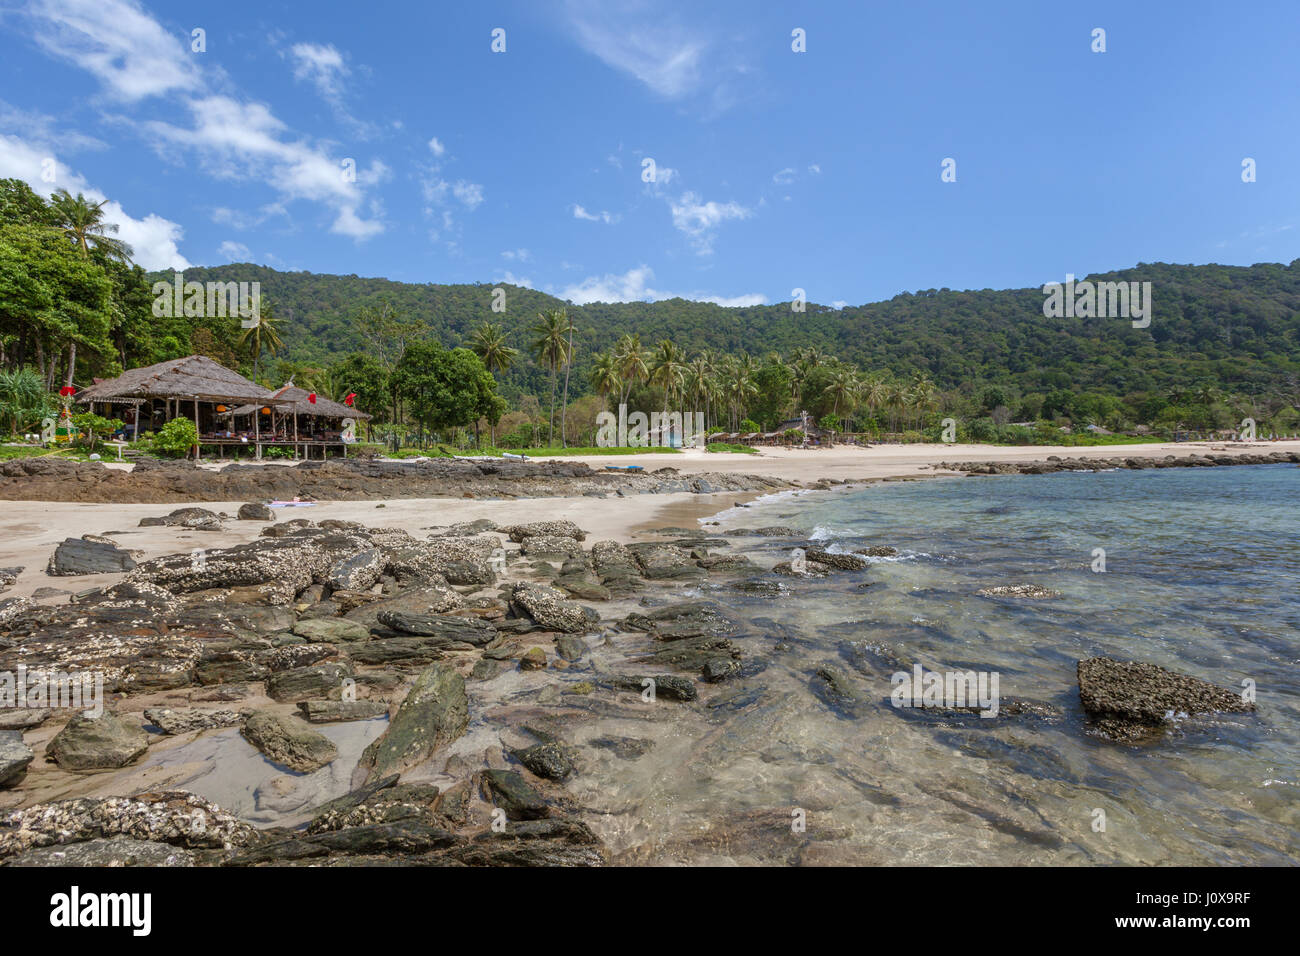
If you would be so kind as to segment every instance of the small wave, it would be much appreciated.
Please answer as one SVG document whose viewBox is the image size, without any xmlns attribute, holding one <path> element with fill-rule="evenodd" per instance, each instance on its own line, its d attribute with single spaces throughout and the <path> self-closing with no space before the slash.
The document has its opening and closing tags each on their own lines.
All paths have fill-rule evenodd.
<svg viewBox="0 0 1300 956">
<path fill-rule="evenodd" d="M 844 538 L 857 536 L 856 532 L 849 530 L 841 530 L 822 525 L 817 525 L 810 536 L 810 540 L 815 541 L 829 541 L 838 538 Z"/>
</svg>

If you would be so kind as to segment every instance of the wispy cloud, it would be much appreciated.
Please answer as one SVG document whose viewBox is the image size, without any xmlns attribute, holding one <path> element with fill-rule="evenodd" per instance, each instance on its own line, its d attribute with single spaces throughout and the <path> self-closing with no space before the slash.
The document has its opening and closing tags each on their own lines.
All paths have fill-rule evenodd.
<svg viewBox="0 0 1300 956">
<path fill-rule="evenodd" d="M 593 213 L 586 210 L 581 204 L 573 204 L 572 211 L 574 218 L 587 221 L 598 222 L 602 222 L 606 224 L 611 224 L 619 221 L 620 217 L 607 211 L 602 211 L 598 213 Z"/>
<path fill-rule="evenodd" d="M 655 301 L 676 298 L 707 302 L 730 307 L 749 306 L 766 304 L 766 296 L 755 293 L 729 297 L 703 292 L 682 293 L 659 290 L 649 286 L 655 274 L 649 266 L 639 265 L 622 274 L 608 274 L 588 277 L 581 282 L 569 286 L 555 293 L 559 298 L 579 304 L 603 302 Z"/>
<path fill-rule="evenodd" d="M 343 80 L 350 72 L 341 53 L 331 44 L 302 43 L 293 44 L 289 51 L 294 67 L 295 79 L 312 83 L 323 98 L 333 102 L 338 101 L 344 91 Z"/>
<path fill-rule="evenodd" d="M 221 243 L 218 251 L 221 256 L 230 262 L 246 262 L 250 260 L 251 256 L 251 252 L 247 246 L 236 241 L 230 240 L 226 240 Z"/>
<path fill-rule="evenodd" d="M 731 220 L 741 220 L 749 218 L 752 214 L 751 210 L 735 202 L 720 203 L 715 201 L 706 202 L 695 192 L 685 192 L 679 199 L 670 201 L 673 225 L 690 239 L 697 252 L 702 255 L 712 254 L 716 230 L 724 222 Z"/>
<path fill-rule="evenodd" d="M 697 92 L 702 81 L 702 62 L 709 45 L 704 38 L 668 20 L 661 12 L 641 3 L 613 3 L 606 0 L 569 0 L 565 9 L 579 45 L 611 67 L 634 77 L 660 96 L 673 99 Z"/>
</svg>

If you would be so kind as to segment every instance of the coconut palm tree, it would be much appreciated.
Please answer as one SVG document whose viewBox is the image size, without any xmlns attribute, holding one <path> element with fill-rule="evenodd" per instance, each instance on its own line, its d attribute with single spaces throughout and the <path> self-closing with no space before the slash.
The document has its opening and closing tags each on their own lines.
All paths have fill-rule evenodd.
<svg viewBox="0 0 1300 956">
<path fill-rule="evenodd" d="M 480 357 L 488 371 L 494 374 L 505 371 L 512 367 L 519 354 L 518 350 L 507 345 L 504 333 L 499 325 L 485 321 L 475 329 L 471 337 L 470 348 Z"/>
<path fill-rule="evenodd" d="M 563 390 L 563 397 L 561 403 L 561 441 L 562 447 L 567 447 L 567 410 L 570 375 L 574 358 L 573 336 L 575 332 L 575 328 L 567 313 L 567 310 L 561 309 L 563 320 L 567 328 L 568 339 L 564 364 L 565 368 L 565 378 Z"/>
<path fill-rule="evenodd" d="M 622 390 L 619 397 L 620 404 L 625 403 L 632 386 L 647 379 L 649 372 L 647 365 L 648 354 L 641 346 L 639 336 L 625 333 L 616 344 L 613 352 L 622 382 Z"/>
<path fill-rule="evenodd" d="M 260 357 L 264 350 L 272 356 L 285 346 L 278 333 L 278 321 L 274 316 L 270 300 L 262 296 L 259 306 L 259 312 L 254 325 L 245 329 L 240 337 L 239 345 L 247 349 L 254 362 L 253 380 L 257 381 L 260 364 Z"/>
<path fill-rule="evenodd" d="M 840 366 L 834 370 L 830 382 L 824 390 L 824 394 L 833 399 L 833 413 L 837 418 L 841 403 L 848 404 L 856 384 L 856 375 L 853 369 L 847 366 Z"/>
<path fill-rule="evenodd" d="M 714 371 L 714 363 L 709 353 L 702 353 L 686 365 L 684 372 L 684 388 L 686 393 L 690 395 L 692 404 L 697 410 L 702 403 L 705 412 L 706 432 L 708 428 L 711 400 L 715 394 Z"/>
<path fill-rule="evenodd" d="M 568 360 L 568 346 L 566 337 L 569 333 L 570 324 L 564 309 L 551 309 L 538 314 L 538 319 L 529 330 L 536 336 L 531 347 L 532 354 L 538 361 L 550 370 L 551 392 L 550 415 L 548 425 L 548 445 L 553 447 L 554 421 L 558 368 Z"/>
<path fill-rule="evenodd" d="M 104 206 L 108 200 L 93 203 L 79 192 L 74 198 L 66 189 L 58 189 L 52 198 L 50 206 L 58 226 L 80 251 L 84 257 L 88 257 L 92 247 L 110 258 L 118 260 L 125 264 L 130 264 L 133 251 L 128 244 L 108 234 L 118 232 L 118 225 L 104 221 Z M 69 343 L 67 369 L 65 385 L 71 386 L 74 377 L 77 343 L 74 336 Z"/>
<path fill-rule="evenodd" d="M 593 367 L 589 374 L 591 384 L 603 399 L 620 390 L 622 380 L 619 372 L 617 360 L 613 352 L 609 351 L 596 354 Z"/>
<path fill-rule="evenodd" d="M 118 224 L 105 222 L 103 208 L 108 200 L 93 203 L 80 193 L 74 197 L 65 189 L 59 189 L 53 196 L 50 204 L 60 228 L 87 257 L 92 247 L 112 258 L 129 265 L 134 251 L 127 243 L 110 235 L 118 232 Z"/>
</svg>

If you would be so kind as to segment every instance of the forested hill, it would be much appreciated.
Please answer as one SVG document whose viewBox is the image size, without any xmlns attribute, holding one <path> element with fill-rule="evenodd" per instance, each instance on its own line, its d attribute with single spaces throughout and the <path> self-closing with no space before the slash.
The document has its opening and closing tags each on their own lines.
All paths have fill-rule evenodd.
<svg viewBox="0 0 1300 956">
<path fill-rule="evenodd" d="M 898 295 L 890 300 L 837 310 L 809 302 L 803 312 L 793 311 L 790 303 L 734 308 L 684 300 L 567 306 L 577 328 L 575 373 L 583 384 L 594 354 L 609 347 L 625 332 L 637 333 L 647 347 L 667 338 L 690 354 L 705 348 L 760 357 L 773 350 L 785 354 L 809 346 L 866 369 L 888 370 L 901 377 L 923 371 L 942 389 L 997 381 L 1029 391 L 1056 388 L 1099 389 L 1121 394 L 1207 384 L 1244 394 L 1281 393 L 1293 402 L 1300 382 L 1300 258 L 1289 265 L 1263 263 L 1248 267 L 1141 264 L 1132 269 L 1086 277 L 1096 281 L 1151 281 L 1155 306 L 1149 329 L 1134 329 L 1125 318 L 1045 318 L 1041 288 L 973 291 L 929 290 Z M 492 312 L 493 284 L 407 284 L 382 279 L 280 271 L 246 264 L 186 270 L 186 281 L 259 281 L 274 310 L 289 359 L 322 363 L 365 347 L 353 321 L 361 308 L 388 302 L 407 318 L 421 318 L 445 345 L 461 345 L 475 326 L 487 320 L 503 325 L 510 344 L 524 352 L 522 366 L 506 377 L 526 387 L 540 381 L 540 369 L 527 357 L 531 325 L 541 310 L 567 304 L 540 292 L 506 285 L 506 311 Z"/>
</svg>

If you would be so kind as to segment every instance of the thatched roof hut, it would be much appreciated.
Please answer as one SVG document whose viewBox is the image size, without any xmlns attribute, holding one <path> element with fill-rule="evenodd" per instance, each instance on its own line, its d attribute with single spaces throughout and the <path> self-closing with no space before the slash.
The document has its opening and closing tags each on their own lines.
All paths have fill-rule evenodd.
<svg viewBox="0 0 1300 956">
<path fill-rule="evenodd" d="M 134 399 L 195 399 L 208 402 L 262 400 L 270 396 L 271 392 L 205 356 L 194 355 L 124 372 L 120 377 L 97 382 L 76 394 L 76 402 L 129 402 Z"/>
<path fill-rule="evenodd" d="M 234 414 L 241 415 L 252 414 L 264 405 L 274 406 L 281 414 L 294 414 L 329 418 L 367 420 L 373 417 L 369 414 L 318 395 L 314 403 L 308 400 L 309 391 L 291 384 L 286 384 L 257 403 L 244 405 L 234 409 Z"/>
</svg>

